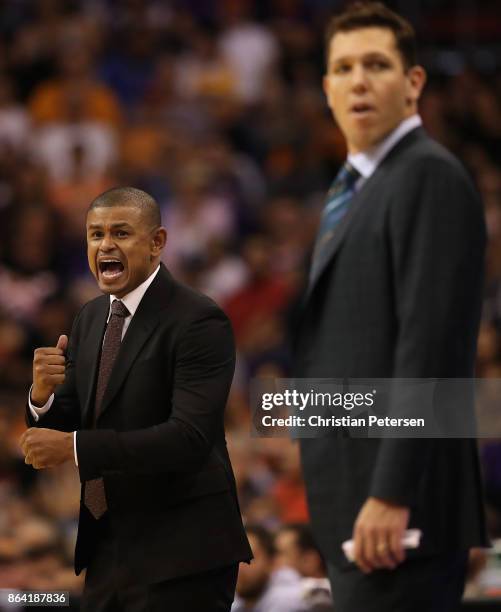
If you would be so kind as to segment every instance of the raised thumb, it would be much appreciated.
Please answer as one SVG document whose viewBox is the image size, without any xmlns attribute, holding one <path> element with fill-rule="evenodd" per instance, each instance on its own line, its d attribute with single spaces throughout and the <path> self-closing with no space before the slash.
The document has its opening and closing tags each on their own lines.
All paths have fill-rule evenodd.
<svg viewBox="0 0 501 612">
<path fill-rule="evenodd" d="M 56 348 L 62 349 L 64 351 L 66 350 L 68 342 L 68 337 L 65 335 L 60 335 L 60 336 L 57 343 Z"/>
</svg>

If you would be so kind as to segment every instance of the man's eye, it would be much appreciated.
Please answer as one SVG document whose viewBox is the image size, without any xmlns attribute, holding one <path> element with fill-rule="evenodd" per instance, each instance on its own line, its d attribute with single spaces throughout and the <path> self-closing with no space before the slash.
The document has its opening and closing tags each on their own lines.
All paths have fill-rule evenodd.
<svg viewBox="0 0 501 612">
<path fill-rule="evenodd" d="M 346 64 L 340 64 L 335 67 L 333 71 L 336 74 L 341 74 L 346 73 L 350 70 L 350 66 Z"/>
<path fill-rule="evenodd" d="M 127 232 L 123 230 L 120 230 L 116 232 L 116 235 L 120 238 L 122 238 L 128 236 L 128 232 Z"/>
<path fill-rule="evenodd" d="M 100 232 L 94 231 L 96 232 L 92 232 L 91 235 L 92 238 L 100 238 L 102 237 L 102 233 Z"/>
<path fill-rule="evenodd" d="M 389 67 L 388 63 L 384 61 L 380 60 L 374 60 L 368 63 L 369 68 L 376 71 L 383 70 Z"/>
</svg>

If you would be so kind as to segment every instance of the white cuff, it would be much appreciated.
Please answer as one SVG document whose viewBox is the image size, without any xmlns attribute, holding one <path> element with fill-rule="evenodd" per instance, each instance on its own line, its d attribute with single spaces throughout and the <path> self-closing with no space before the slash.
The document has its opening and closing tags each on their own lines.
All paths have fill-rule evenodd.
<svg viewBox="0 0 501 612">
<path fill-rule="evenodd" d="M 46 413 L 50 408 L 53 402 L 54 398 L 54 394 L 51 395 L 45 405 L 41 407 L 37 407 L 32 404 L 31 399 L 31 393 L 33 385 L 32 384 L 29 391 L 28 402 L 29 407 L 32 415 L 36 422 L 38 421 L 40 416 Z"/>
<path fill-rule="evenodd" d="M 77 431 L 74 431 L 74 457 L 76 466 L 78 467 L 77 449 L 76 442 L 76 437 Z"/>
</svg>

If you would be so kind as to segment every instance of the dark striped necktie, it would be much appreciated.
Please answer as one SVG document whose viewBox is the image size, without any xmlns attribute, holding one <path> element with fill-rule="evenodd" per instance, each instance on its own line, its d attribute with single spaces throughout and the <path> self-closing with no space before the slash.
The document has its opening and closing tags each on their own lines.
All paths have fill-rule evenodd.
<svg viewBox="0 0 501 612">
<path fill-rule="evenodd" d="M 328 255 L 329 251 L 328 246 L 333 235 L 336 227 L 345 214 L 352 198 L 355 192 L 355 184 L 361 174 L 346 160 L 332 184 L 327 195 L 327 200 L 322 215 L 315 243 L 310 271 L 310 284 L 316 277 L 317 273 L 323 266 Z"/>
<path fill-rule="evenodd" d="M 106 331 L 101 354 L 95 400 L 93 424 L 95 429 L 100 411 L 103 397 L 120 347 L 125 319 L 130 313 L 124 304 L 119 300 L 114 300 L 111 307 L 111 316 Z M 102 478 L 97 478 L 85 482 L 84 501 L 86 506 L 94 517 L 98 519 L 106 512 L 107 508 L 104 486 L 104 482 Z"/>
</svg>

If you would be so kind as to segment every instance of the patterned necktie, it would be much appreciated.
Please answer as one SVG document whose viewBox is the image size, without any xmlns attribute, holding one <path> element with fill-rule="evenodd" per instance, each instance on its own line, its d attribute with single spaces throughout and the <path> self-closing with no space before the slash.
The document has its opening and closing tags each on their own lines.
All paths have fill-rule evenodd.
<svg viewBox="0 0 501 612">
<path fill-rule="evenodd" d="M 312 262 L 310 270 L 310 284 L 316 277 L 317 273 L 324 265 L 325 259 L 329 252 L 328 245 L 334 233 L 335 228 L 346 212 L 352 197 L 355 192 L 355 183 L 361 175 L 347 160 L 341 168 L 338 174 L 332 184 L 327 196 L 327 201 L 323 211 L 313 253 Z"/>
<path fill-rule="evenodd" d="M 119 300 L 114 300 L 111 307 L 111 316 L 107 328 L 102 348 L 95 399 L 93 425 L 95 429 L 97 420 L 100 413 L 102 401 L 120 346 L 125 318 L 130 314 L 124 304 Z M 97 478 L 85 482 L 84 501 L 86 506 L 94 517 L 98 519 L 104 514 L 107 509 L 103 478 Z"/>
</svg>

